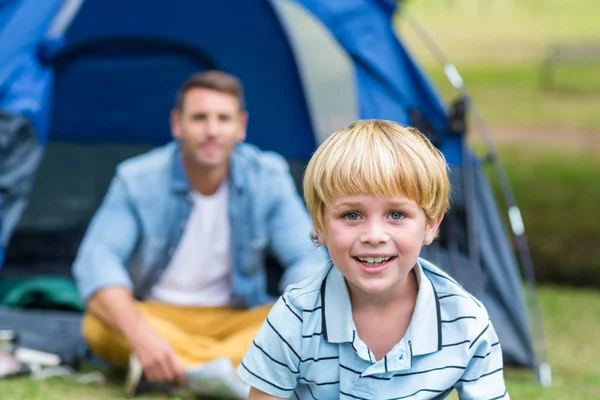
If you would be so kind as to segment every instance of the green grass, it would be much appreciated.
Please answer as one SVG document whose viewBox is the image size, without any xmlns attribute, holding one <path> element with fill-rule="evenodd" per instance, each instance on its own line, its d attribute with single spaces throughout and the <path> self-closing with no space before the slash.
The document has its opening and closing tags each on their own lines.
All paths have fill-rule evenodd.
<svg viewBox="0 0 600 400">
<path fill-rule="evenodd" d="M 537 149 L 513 145 L 500 148 L 500 155 L 507 172 L 523 217 L 535 267 L 538 280 L 566 284 L 577 285 L 600 286 L 600 247 L 598 243 L 600 236 L 600 213 L 598 209 L 598 199 L 600 199 L 600 187 L 597 183 L 600 172 L 600 161 L 595 151 L 564 151 L 548 148 Z"/>
<path fill-rule="evenodd" d="M 479 62 L 483 61 L 508 62 L 539 61 L 546 53 L 551 45 L 558 43 L 567 43 L 598 42 L 600 38 L 600 25 L 597 21 L 597 17 L 600 13 L 600 3 L 594 0 L 412 0 L 408 0 L 406 9 L 409 14 L 417 18 L 422 25 L 430 32 L 438 44 L 451 59 L 461 64 L 472 61 Z M 402 19 L 402 13 L 398 15 L 399 29 L 402 35 L 418 55 L 427 59 L 431 58 Z"/>
<path fill-rule="evenodd" d="M 550 286 L 540 288 L 539 297 L 544 321 L 549 360 L 553 369 L 553 385 L 549 388 L 542 388 L 536 384 L 530 372 L 521 370 L 507 370 L 506 375 L 508 389 L 513 399 L 542 400 L 584 400 L 600 398 L 600 312 L 600 292 L 593 290 L 579 290 Z M 0 380 L 0 399 L 13 400 L 113 399 L 124 399 L 119 378 L 110 374 L 107 385 L 84 385 L 55 378 L 45 381 L 32 381 L 24 378 L 9 380 Z M 165 398 L 160 393 L 140 398 L 147 399 Z"/>
<path fill-rule="evenodd" d="M 544 80 L 543 60 L 555 44 L 594 44 L 600 53 L 600 24 L 596 21 L 600 11 L 600 1 L 589 0 L 406 0 L 406 10 L 420 22 L 459 71 L 467 88 L 493 135 L 503 147 L 500 152 L 523 214 L 538 278 L 559 283 L 596 285 L 600 284 L 600 215 L 598 211 L 600 162 L 598 158 L 600 125 L 600 59 L 579 64 L 558 63 L 552 71 L 551 80 Z M 448 82 L 441 69 L 411 29 L 401 12 L 397 19 L 398 33 L 422 65 L 446 102 L 456 97 L 456 91 Z M 505 135 L 516 126 L 523 136 Z"/>
<path fill-rule="evenodd" d="M 552 130 L 575 128 L 593 132 L 600 131 L 600 85 L 600 62 L 597 66 L 590 65 L 586 66 L 566 65 L 558 67 L 555 71 L 553 80 L 554 88 L 543 88 L 541 82 L 541 67 L 533 64 L 502 64 L 498 65 L 484 64 L 471 64 L 459 69 L 467 88 L 484 119 L 491 125 L 509 125 L 542 126 Z M 451 87 L 440 68 L 433 65 L 426 65 L 425 69 L 435 86 L 446 101 L 456 97 L 456 90 Z"/>
<path fill-rule="evenodd" d="M 600 132 L 600 69 L 600 24 L 596 21 L 600 11 L 600 2 L 592 0 L 538 0 L 408 0 L 406 9 L 430 34 L 439 47 L 457 67 L 484 118 L 492 125 L 541 125 L 547 127 L 578 128 Z M 440 67 L 400 12 L 397 18 L 397 30 L 401 38 L 428 73 L 446 100 L 455 97 L 455 91 L 447 82 Z M 583 43 L 596 45 L 596 59 L 581 63 L 560 63 L 555 65 L 548 79 L 544 79 L 542 62 L 556 44 L 578 45 Z"/>
</svg>

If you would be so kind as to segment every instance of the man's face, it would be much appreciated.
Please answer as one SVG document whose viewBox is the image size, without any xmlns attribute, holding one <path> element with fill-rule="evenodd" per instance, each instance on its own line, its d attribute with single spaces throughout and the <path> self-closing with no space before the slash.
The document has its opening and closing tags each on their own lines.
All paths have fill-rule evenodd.
<svg viewBox="0 0 600 400">
<path fill-rule="evenodd" d="M 208 170 L 222 168 L 228 165 L 230 155 L 237 143 L 245 139 L 247 120 L 247 114 L 240 110 L 239 100 L 233 95 L 204 88 L 192 88 L 185 95 L 183 105 L 181 110 L 174 109 L 171 116 L 172 137 L 181 141 L 182 151 L 185 159 L 198 168 Z"/>
</svg>

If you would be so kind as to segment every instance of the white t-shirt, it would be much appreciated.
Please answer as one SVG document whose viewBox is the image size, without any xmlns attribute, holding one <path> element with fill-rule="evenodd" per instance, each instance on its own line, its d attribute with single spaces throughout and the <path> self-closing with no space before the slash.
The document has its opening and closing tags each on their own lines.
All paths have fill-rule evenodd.
<svg viewBox="0 0 600 400">
<path fill-rule="evenodd" d="M 231 268 L 230 247 L 230 229 L 228 215 L 228 186 L 226 181 L 212 196 L 205 196 L 197 192 L 193 192 L 193 198 L 194 204 L 180 242 L 174 253 L 170 263 L 158 282 L 151 290 L 149 299 L 179 305 L 213 307 L 230 305 L 231 297 L 230 272 Z"/>
</svg>

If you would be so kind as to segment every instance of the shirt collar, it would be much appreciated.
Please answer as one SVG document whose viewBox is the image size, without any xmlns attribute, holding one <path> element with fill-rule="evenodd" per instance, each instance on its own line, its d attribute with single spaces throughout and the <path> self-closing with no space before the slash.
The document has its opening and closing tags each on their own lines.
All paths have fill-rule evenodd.
<svg viewBox="0 0 600 400">
<path fill-rule="evenodd" d="M 430 280 L 424 273 L 419 260 L 414 267 L 419 285 L 418 294 L 412 319 L 409 328 L 410 337 L 413 355 L 422 355 L 431 353 L 441 349 L 441 319 L 438 295 Z M 331 267 L 321 286 L 322 316 L 322 330 L 324 339 L 331 343 L 353 342 L 353 324 L 350 298 L 344 277 L 335 267 Z"/>
<path fill-rule="evenodd" d="M 185 170 L 181 154 L 181 143 L 177 140 L 169 144 L 173 149 L 172 155 L 173 159 L 172 166 L 172 189 L 177 192 L 182 192 L 186 193 L 190 191 L 190 187 Z M 243 164 L 240 162 L 243 144 L 238 144 L 235 148 L 230 157 L 230 167 L 229 178 L 234 188 L 240 190 L 243 182 Z"/>
<path fill-rule="evenodd" d="M 322 314 L 322 332 L 325 340 L 332 343 L 337 343 L 352 342 L 353 336 L 353 325 L 351 305 L 349 294 L 344 277 L 333 265 L 323 281 L 321 288 Z"/>
<path fill-rule="evenodd" d="M 419 284 L 419 289 L 413 315 L 409 327 L 413 355 L 423 355 L 435 352 L 441 350 L 442 342 L 442 337 L 440 307 L 438 295 L 430 280 L 424 272 L 420 262 L 424 261 L 419 258 L 414 269 L 416 273 Z"/>
</svg>

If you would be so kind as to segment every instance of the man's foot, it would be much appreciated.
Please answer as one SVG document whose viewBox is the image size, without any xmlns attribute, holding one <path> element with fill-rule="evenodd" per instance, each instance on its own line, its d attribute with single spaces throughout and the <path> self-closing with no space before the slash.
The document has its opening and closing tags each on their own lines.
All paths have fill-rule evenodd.
<svg viewBox="0 0 600 400">
<path fill-rule="evenodd" d="M 128 369 L 124 385 L 124 390 L 127 395 L 134 397 L 139 394 L 139 390 L 142 382 L 144 379 L 142 366 L 138 358 L 134 354 L 130 355 Z"/>
</svg>

